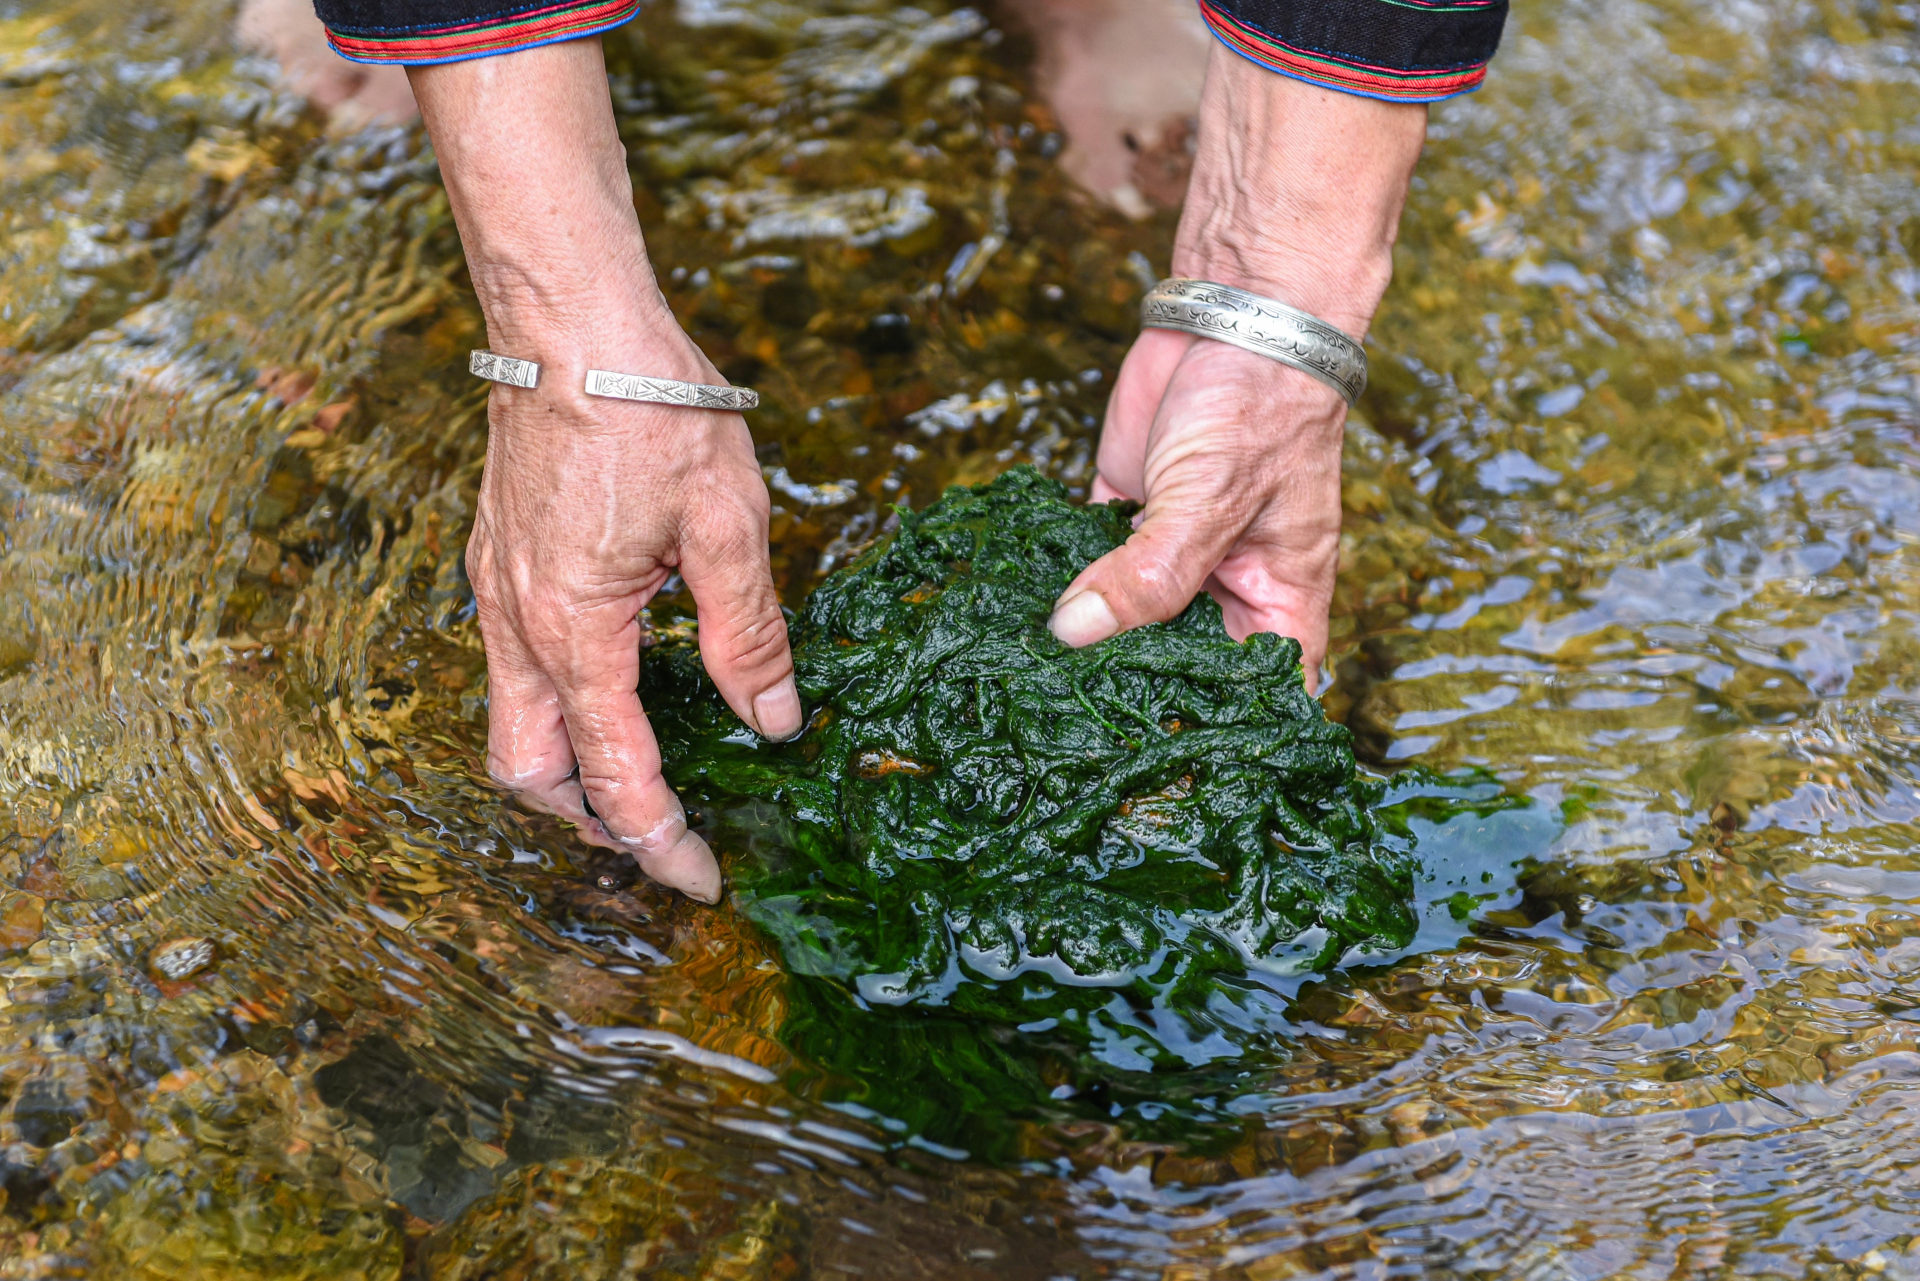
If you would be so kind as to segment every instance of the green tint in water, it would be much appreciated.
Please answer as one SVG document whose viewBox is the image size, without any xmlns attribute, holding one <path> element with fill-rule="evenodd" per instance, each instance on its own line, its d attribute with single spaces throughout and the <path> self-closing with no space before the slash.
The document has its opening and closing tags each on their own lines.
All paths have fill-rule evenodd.
<svg viewBox="0 0 1920 1281">
<path fill-rule="evenodd" d="M 870 1080 L 898 1107 L 903 1055 L 873 1052 L 879 1038 L 913 1032 L 913 1020 L 868 1023 L 854 1009 L 919 1007 L 925 1018 L 980 1019 L 1043 1044 L 1077 1046 L 1109 1069 L 1137 1072 L 1233 1060 L 1284 1026 L 1281 1000 L 1253 977 L 1328 965 L 1352 949 L 1397 949 L 1414 936 L 1412 841 L 1382 829 L 1379 785 L 1358 777 L 1345 728 L 1328 723 L 1302 685 L 1297 644 L 1265 634 L 1236 645 L 1205 595 L 1178 618 L 1073 651 L 1045 627 L 1053 601 L 1082 568 L 1126 540 L 1128 509 L 1070 505 L 1063 487 L 1023 468 L 900 517 L 898 532 L 815 589 L 794 634 L 800 691 L 819 710 L 798 740 L 772 745 L 746 731 L 705 679 L 691 645 L 668 643 L 649 651 L 642 688 L 674 784 L 716 799 L 776 801 L 785 815 L 782 854 L 740 872 L 747 913 L 770 934 L 807 992 L 802 1053 L 864 1045 Z M 1010 1076 L 983 1045 L 956 1063 L 929 1061 L 906 1080 L 940 1077 L 949 1095 L 1050 1093 L 1031 1068 Z M 977 1134 L 978 1108 L 946 1113 L 916 1105 L 913 1120 L 945 1137 L 963 1117 Z"/>
</svg>

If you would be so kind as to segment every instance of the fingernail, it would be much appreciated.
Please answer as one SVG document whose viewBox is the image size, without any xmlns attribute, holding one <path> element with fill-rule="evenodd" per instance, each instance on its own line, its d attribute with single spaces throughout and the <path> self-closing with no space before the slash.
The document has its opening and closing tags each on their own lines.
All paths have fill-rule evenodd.
<svg viewBox="0 0 1920 1281">
<path fill-rule="evenodd" d="M 1067 645 L 1078 648 L 1109 638 L 1120 630 L 1119 622 L 1102 595 L 1093 591 L 1084 591 L 1058 604 L 1049 621 L 1049 628 L 1057 638 Z"/>
<path fill-rule="evenodd" d="M 711 904 L 719 902 L 721 887 L 721 877 L 717 862 L 708 845 L 698 834 L 683 828 L 674 843 L 663 852 L 645 845 L 639 839 L 625 838 L 621 843 L 632 851 L 642 871 L 652 879 L 702 903 Z"/>
<path fill-rule="evenodd" d="M 758 731 L 763 737 L 777 741 L 783 741 L 796 735 L 802 727 L 802 710 L 796 686 L 790 677 L 775 688 L 765 691 L 754 699 L 753 709 Z"/>
<path fill-rule="evenodd" d="M 716 859 L 704 839 L 688 830 L 665 860 L 673 873 L 672 884 L 689 897 L 708 905 L 718 903 L 721 891 L 721 878 Z"/>
</svg>

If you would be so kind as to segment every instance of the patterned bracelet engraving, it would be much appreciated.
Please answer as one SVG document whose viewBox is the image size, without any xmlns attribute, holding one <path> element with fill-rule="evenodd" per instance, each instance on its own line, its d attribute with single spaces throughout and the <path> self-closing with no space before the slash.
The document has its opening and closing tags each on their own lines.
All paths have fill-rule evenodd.
<svg viewBox="0 0 1920 1281">
<path fill-rule="evenodd" d="M 757 393 L 747 388 L 689 383 L 676 380 L 600 370 L 588 370 L 584 389 L 589 395 L 640 402 L 661 403 L 695 408 L 725 410 L 737 412 L 756 408 L 760 402 Z"/>
<path fill-rule="evenodd" d="M 469 373 L 489 381 L 530 389 L 537 387 L 541 367 L 538 363 L 482 350 L 470 351 Z"/>
<path fill-rule="evenodd" d="M 1177 330 L 1226 342 L 1293 366 L 1333 387 L 1352 406 L 1367 384 L 1368 364 L 1364 349 L 1343 331 L 1305 312 L 1237 288 L 1198 280 L 1177 278 L 1161 281 L 1142 301 L 1142 326 Z"/>
</svg>

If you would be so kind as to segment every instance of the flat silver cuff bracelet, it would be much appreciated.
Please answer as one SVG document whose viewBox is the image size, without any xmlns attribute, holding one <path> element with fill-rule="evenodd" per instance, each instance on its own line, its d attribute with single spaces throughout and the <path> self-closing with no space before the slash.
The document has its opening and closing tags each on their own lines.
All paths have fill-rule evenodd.
<svg viewBox="0 0 1920 1281">
<path fill-rule="evenodd" d="M 1200 280 L 1175 278 L 1162 281 L 1149 291 L 1142 303 L 1142 326 L 1176 330 L 1225 342 L 1293 366 L 1336 389 L 1351 407 L 1367 384 L 1368 362 L 1363 348 L 1343 331 L 1305 312 L 1238 288 Z"/>
<path fill-rule="evenodd" d="M 741 411 L 757 408 L 759 401 L 758 393 L 746 388 L 689 383 L 676 380 L 599 370 L 588 370 L 584 388 L 588 395 L 632 401 L 669 404 L 695 408 Z"/>
<path fill-rule="evenodd" d="M 483 350 L 470 351 L 469 373 L 486 380 L 529 389 L 537 387 L 541 366 L 535 362 L 505 356 Z"/>
<path fill-rule="evenodd" d="M 599 370 L 588 370 L 584 390 L 588 395 L 632 401 L 670 404 L 695 408 L 740 411 L 758 408 L 758 394 L 746 388 L 700 384 Z M 530 389 L 537 387 L 541 369 L 538 363 L 478 349 L 470 353 L 469 372 L 489 381 Z"/>
</svg>

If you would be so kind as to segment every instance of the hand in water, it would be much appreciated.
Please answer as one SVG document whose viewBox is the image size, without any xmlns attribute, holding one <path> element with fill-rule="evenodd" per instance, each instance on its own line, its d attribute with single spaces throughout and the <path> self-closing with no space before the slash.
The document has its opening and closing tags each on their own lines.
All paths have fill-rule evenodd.
<svg viewBox="0 0 1920 1281">
<path fill-rule="evenodd" d="M 489 768 L 494 777 L 539 806 L 575 822 L 588 840 L 629 850 L 649 876 L 707 902 L 719 897 L 719 867 L 662 776 L 659 749 L 638 699 L 639 611 L 677 569 L 698 605 L 702 658 L 724 698 L 747 723 L 770 737 L 787 737 L 802 725 L 786 633 L 769 572 L 767 494 L 740 415 L 587 397 L 584 372 L 592 367 L 710 384 L 724 381 L 679 327 L 655 284 L 634 211 L 625 153 L 614 125 L 599 42 L 583 39 L 471 62 L 412 68 L 410 74 L 439 157 L 493 350 L 543 365 L 538 389 L 497 386 L 490 393 L 488 454 L 467 560 L 489 667 Z"/>
<path fill-rule="evenodd" d="M 661 775 L 658 748 L 637 698 L 638 612 L 677 567 L 699 606 L 702 657 L 728 704 L 760 733 L 781 738 L 800 729 L 801 712 L 767 558 L 768 499 L 738 416 L 593 399 L 581 390 L 587 368 L 721 381 L 665 308 L 645 252 L 597 39 L 409 71 L 438 155 L 493 349 L 544 366 L 538 390 L 497 387 L 491 395 L 489 455 L 468 560 L 489 660 L 490 770 L 503 782 L 579 825 L 588 838 L 630 849 L 648 874 L 709 902 L 719 894 L 718 867 Z M 1101 494 L 1126 493 L 1147 503 L 1139 534 L 1077 579 L 1055 616 L 1055 628 L 1077 644 L 1177 611 L 1206 582 L 1225 598 L 1236 634 L 1266 627 L 1298 634 L 1318 663 L 1337 546 L 1341 406 L 1332 393 L 1292 369 L 1216 344 L 1155 332 L 1143 337 L 1123 369 L 1101 455 Z M 1220 280 L 1285 300 L 1360 334 L 1386 285 L 1391 241 L 1424 124 L 1423 110 L 1375 103 L 1297 84 L 1216 49 L 1210 65 L 1194 179 L 1173 263 L 1176 273 Z"/>
<path fill-rule="evenodd" d="M 704 840 L 687 828 L 681 804 L 662 777 L 659 749 L 637 697 L 641 609 L 677 568 L 698 604 L 702 658 L 729 705 L 750 725 L 773 738 L 790 736 L 802 723 L 784 622 L 772 586 L 768 557 L 768 497 L 740 415 L 601 400 L 560 391 L 579 384 L 582 371 L 544 370 L 555 386 L 537 393 L 504 387 L 492 393 L 488 458 L 467 560 L 489 667 L 489 769 L 496 779 L 579 826 L 588 839 L 630 850 L 648 875 L 708 903 L 719 897 L 719 870 Z M 724 381 L 676 328 L 614 368 L 642 368 L 686 381 Z"/>
<path fill-rule="evenodd" d="M 1226 344 L 1163 330 L 1145 330 L 1124 362 L 1107 410 L 1093 498 L 1131 498 L 1145 504 L 1132 539 L 1081 573 L 1061 596 L 1050 622 L 1057 636 L 1076 647 L 1180 613 L 1203 587 L 1219 599 L 1234 637 L 1267 630 L 1299 639 L 1310 689 L 1325 651 L 1340 532 L 1340 463 L 1346 407 L 1336 391 L 1294 368 Z M 1363 336 L 1390 276 L 1392 242 L 1425 127 L 1425 108 L 1376 102 L 1289 80 L 1216 47 L 1210 60 L 1193 175 L 1172 261 L 1173 274 L 1235 285 L 1308 311 L 1357 338 Z"/>
<path fill-rule="evenodd" d="M 1310 686 L 1325 650 L 1341 523 L 1340 473 L 1345 403 L 1330 387 L 1263 356 L 1176 332 L 1147 329 L 1128 354 L 1111 398 L 1100 445 L 1093 500 L 1125 498 L 1146 503 L 1131 540 L 1080 574 L 1063 594 L 1052 623 L 1058 636 L 1076 646 L 1180 613 L 1203 587 L 1221 602 L 1229 632 L 1238 639 L 1263 630 L 1299 639 Z"/>
</svg>

